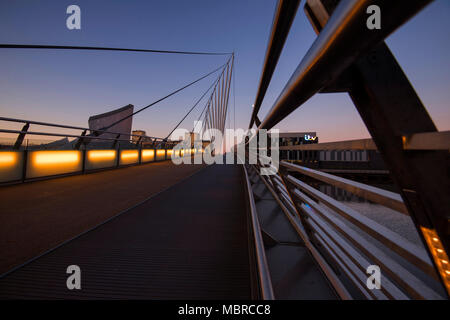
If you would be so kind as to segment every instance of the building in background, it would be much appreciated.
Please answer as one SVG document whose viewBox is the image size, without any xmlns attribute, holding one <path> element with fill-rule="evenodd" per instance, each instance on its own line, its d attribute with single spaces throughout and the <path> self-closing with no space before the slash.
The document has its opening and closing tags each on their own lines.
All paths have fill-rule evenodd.
<svg viewBox="0 0 450 320">
<path fill-rule="evenodd" d="M 317 136 L 316 132 L 279 132 L 279 146 L 290 146 L 307 144 L 318 143 L 319 139 Z M 280 150 L 280 159 L 287 160 L 301 160 L 301 151 L 296 151 Z"/>
<path fill-rule="evenodd" d="M 130 140 L 130 136 L 132 127 L 132 121 L 133 117 L 131 115 L 133 114 L 134 106 L 132 105 L 127 105 L 127 106 L 108 112 L 97 115 L 91 116 L 88 121 L 90 129 L 100 130 L 107 127 L 116 122 L 128 116 L 128 118 L 106 130 L 112 132 L 119 134 L 114 134 L 108 133 L 98 135 L 103 138 L 113 139 L 117 138 L 121 140 Z"/>
<path fill-rule="evenodd" d="M 323 170 L 373 170 L 381 172 L 385 172 L 386 168 L 380 153 L 376 150 L 280 150 L 280 160 L 287 160 L 297 162 L 302 165 Z M 320 142 L 316 132 L 287 132 L 285 133 L 279 133 L 279 137 L 280 147 L 285 146 L 292 146 L 308 144 L 316 144 Z"/>
</svg>

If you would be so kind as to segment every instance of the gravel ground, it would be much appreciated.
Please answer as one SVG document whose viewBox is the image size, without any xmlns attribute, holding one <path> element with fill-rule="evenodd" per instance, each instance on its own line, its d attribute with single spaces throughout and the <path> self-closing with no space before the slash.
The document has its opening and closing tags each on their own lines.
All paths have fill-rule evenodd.
<svg viewBox="0 0 450 320">
<path fill-rule="evenodd" d="M 417 245 L 422 246 L 421 241 L 417 233 L 417 231 L 410 217 L 380 205 L 371 203 L 348 202 L 344 202 L 344 204 L 362 214 L 368 218 L 388 228 L 413 243 Z"/>
</svg>

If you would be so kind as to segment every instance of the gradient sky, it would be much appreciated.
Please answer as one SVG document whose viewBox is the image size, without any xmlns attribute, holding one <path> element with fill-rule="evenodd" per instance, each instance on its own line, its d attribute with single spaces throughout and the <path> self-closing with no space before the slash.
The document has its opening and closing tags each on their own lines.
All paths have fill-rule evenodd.
<svg viewBox="0 0 450 320">
<path fill-rule="evenodd" d="M 96 46 L 174 50 L 229 52 L 235 50 L 236 100 L 236 127 L 247 128 L 258 84 L 276 3 L 268 0 L 177 0 L 154 1 L 98 0 L 92 1 L 60 0 L 48 1 L 0 0 L 0 43 Z M 87 126 L 87 117 L 129 104 L 139 108 L 148 104 L 221 65 L 226 61 L 227 56 L 188 56 L 141 53 L 0 49 L 0 115 L 4 116 L 82 126 Z M 388 38 L 387 42 L 429 111 L 439 130 L 450 130 L 450 38 L 450 0 L 437 0 Z M 335 141 L 370 137 L 347 94 L 327 94 L 314 97 L 277 126 L 283 131 L 316 131 L 321 141 Z M 295 20 L 259 115 L 262 119 L 271 107 L 289 78 L 316 37 L 303 11 L 303 2 Z M 209 78 L 136 116 L 133 122 L 133 129 L 144 129 L 151 136 L 165 136 L 210 85 L 215 77 Z M 80 5 L 82 16 L 82 30 L 67 30 L 66 25 L 66 7 L 72 4 Z M 191 129 L 201 110 L 199 107 L 181 126 L 187 129 Z"/>
</svg>

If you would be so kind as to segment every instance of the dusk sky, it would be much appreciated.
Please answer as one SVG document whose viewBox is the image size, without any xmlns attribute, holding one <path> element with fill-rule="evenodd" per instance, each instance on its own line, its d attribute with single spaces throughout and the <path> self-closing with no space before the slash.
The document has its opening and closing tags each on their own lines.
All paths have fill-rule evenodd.
<svg viewBox="0 0 450 320">
<path fill-rule="evenodd" d="M 276 2 L 267 0 L 245 0 L 135 1 L 115 0 L 77 1 L 73 0 L 43 1 L 0 0 L 0 43 L 94 46 L 192 51 L 235 52 L 236 127 L 247 128 L 258 85 Z M 14 49 L 0 49 L 0 116 L 11 117 L 81 126 L 87 126 L 88 117 L 132 103 L 137 109 L 150 103 L 225 63 L 227 56 L 198 56 L 140 53 Z M 439 130 L 450 130 L 450 38 L 450 0 L 437 0 L 388 38 L 387 42 L 427 108 Z M 327 94 L 314 97 L 277 126 L 282 131 L 316 131 L 321 141 L 335 141 L 370 137 L 347 94 Z M 303 0 L 259 114 L 261 120 L 266 115 L 286 83 L 316 37 L 303 11 Z M 216 76 L 212 76 L 136 116 L 133 122 L 133 129 L 144 129 L 148 135 L 164 137 L 211 84 Z M 66 25 L 66 9 L 71 3 L 81 7 L 81 30 L 67 30 Z M 202 104 L 181 126 L 187 129 L 191 129 L 201 110 Z M 233 107 L 232 95 L 229 106 Z"/>
</svg>

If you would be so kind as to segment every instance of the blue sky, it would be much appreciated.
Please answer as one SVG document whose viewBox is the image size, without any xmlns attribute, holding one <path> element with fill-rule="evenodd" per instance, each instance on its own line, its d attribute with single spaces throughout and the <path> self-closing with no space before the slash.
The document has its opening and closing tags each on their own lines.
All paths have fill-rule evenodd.
<svg viewBox="0 0 450 320">
<path fill-rule="evenodd" d="M 100 46 L 178 50 L 228 52 L 236 51 L 236 127 L 247 127 L 259 80 L 276 2 L 267 0 L 215 1 L 191 0 L 141 1 L 109 0 L 83 1 L 67 0 L 44 1 L 0 0 L 0 43 L 67 45 Z M 137 108 L 144 106 L 219 66 L 225 62 L 227 56 L 189 56 L 137 53 L 0 49 L 0 114 L 4 116 L 85 126 L 90 115 L 101 113 L 131 103 Z M 450 43 L 449 39 L 450 21 L 450 0 L 437 0 L 387 39 L 388 43 L 440 130 L 450 130 L 450 61 Z M 283 131 L 317 131 L 321 141 L 333 141 L 369 137 L 366 130 L 347 94 L 317 95 L 277 126 Z M 296 67 L 316 37 L 303 12 L 302 2 L 260 112 L 260 119 L 266 114 Z M 133 129 L 145 129 L 150 136 L 165 136 L 210 85 L 215 77 L 211 77 L 138 115 L 134 120 Z M 66 7 L 72 4 L 80 5 L 82 18 L 82 30 L 67 30 L 66 25 Z M 200 108 L 184 121 L 183 127 L 190 129 L 200 112 Z"/>
</svg>

